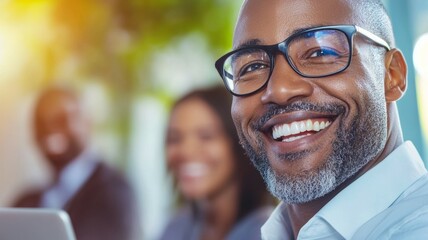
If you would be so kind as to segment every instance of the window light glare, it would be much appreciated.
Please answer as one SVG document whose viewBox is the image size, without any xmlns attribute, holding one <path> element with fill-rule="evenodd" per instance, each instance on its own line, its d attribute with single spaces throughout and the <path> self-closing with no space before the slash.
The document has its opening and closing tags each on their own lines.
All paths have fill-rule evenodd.
<svg viewBox="0 0 428 240">
<path fill-rule="evenodd" d="M 428 78 L 428 33 L 425 33 L 418 39 L 415 45 L 413 55 L 413 61 L 417 72 L 424 78 Z"/>
</svg>

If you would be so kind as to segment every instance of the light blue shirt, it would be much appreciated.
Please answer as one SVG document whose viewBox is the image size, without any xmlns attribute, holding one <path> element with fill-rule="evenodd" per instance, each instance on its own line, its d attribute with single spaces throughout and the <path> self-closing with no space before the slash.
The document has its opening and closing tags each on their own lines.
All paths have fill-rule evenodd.
<svg viewBox="0 0 428 240">
<path fill-rule="evenodd" d="M 315 239 L 353 239 L 357 240 L 364 239 L 395 239 L 428 240 L 428 176 L 427 171 L 417 151 L 411 142 L 405 142 L 395 150 L 386 158 L 339 193 L 302 227 L 298 235 L 298 240 Z M 294 238 L 285 204 L 281 202 L 261 229 L 263 240 L 290 240 Z"/>
<path fill-rule="evenodd" d="M 97 162 L 93 160 L 93 157 L 91 153 L 85 150 L 81 155 L 66 166 L 59 177 L 58 182 L 46 191 L 43 195 L 41 201 L 41 207 L 48 208 L 63 209 L 69 200 L 73 197 L 89 178 L 92 174 L 96 168 Z"/>
</svg>

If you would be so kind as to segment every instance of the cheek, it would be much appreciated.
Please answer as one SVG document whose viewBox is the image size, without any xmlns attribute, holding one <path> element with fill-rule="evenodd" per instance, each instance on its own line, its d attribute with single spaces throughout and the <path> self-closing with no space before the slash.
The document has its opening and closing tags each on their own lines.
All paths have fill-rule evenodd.
<svg viewBox="0 0 428 240">
<path fill-rule="evenodd" d="M 361 53 L 354 57 L 354 67 L 350 69 L 352 71 L 351 75 L 355 76 L 355 84 L 357 89 L 359 90 L 360 94 L 366 95 L 370 98 L 374 98 L 378 99 L 385 98 L 384 83 L 384 79 L 385 75 L 384 68 L 383 64 L 379 64 L 379 62 L 383 63 L 383 59 L 366 54 Z M 374 51 L 360 46 L 359 52 L 367 52 Z"/>
<path fill-rule="evenodd" d="M 167 167 L 170 171 L 174 171 L 174 167 L 175 169 L 183 158 L 181 153 L 180 152 L 180 147 L 176 145 L 169 145 L 171 146 L 167 146 L 165 150 L 166 156 L 166 161 Z"/>
<path fill-rule="evenodd" d="M 381 116 L 381 112 L 384 111 L 382 108 L 386 108 L 386 104 L 384 88 L 384 81 L 382 76 L 378 76 L 379 72 L 372 65 L 366 62 L 360 66 L 358 73 L 353 74 L 357 76 L 355 80 L 355 92 L 352 96 L 356 103 L 356 108 L 360 116 L 360 118 L 370 120 L 373 115 Z"/>
<path fill-rule="evenodd" d="M 248 140 L 254 137 L 256 137 L 251 128 L 251 122 L 256 119 L 256 112 L 260 105 L 261 107 L 261 103 L 259 100 L 258 93 L 250 96 L 241 98 L 234 97 L 232 105 L 231 110 L 232 117 L 239 136 L 241 138 L 245 137 Z"/>
<path fill-rule="evenodd" d="M 220 138 L 210 144 L 210 147 L 205 148 L 206 159 L 212 167 L 211 177 L 214 179 L 217 179 L 217 181 L 223 181 L 223 179 L 228 179 L 234 174 L 235 170 L 235 158 L 233 152 L 233 145 L 229 139 L 224 138 Z"/>
<path fill-rule="evenodd" d="M 243 117 L 243 106 L 242 108 L 241 103 L 242 101 L 238 98 L 234 97 L 231 107 L 231 115 L 236 127 L 238 127 L 242 121 Z"/>
<path fill-rule="evenodd" d="M 346 108 L 345 117 L 363 114 L 366 113 L 369 107 L 374 104 L 378 105 L 385 99 L 384 96 L 383 78 L 376 76 L 377 72 L 368 63 L 364 62 L 357 58 L 354 58 L 352 64 L 345 72 L 332 77 L 326 81 L 318 81 L 317 84 L 320 87 L 316 90 L 315 94 L 319 96 L 326 96 L 326 101 L 331 101 L 332 98 L 341 102 Z M 323 101 L 323 99 L 318 99 L 318 101 Z"/>
<path fill-rule="evenodd" d="M 67 131 L 76 138 L 83 139 L 85 138 L 89 130 L 89 126 L 88 125 L 84 120 L 80 119 L 71 119 L 68 123 L 68 125 L 64 126 L 64 127 L 63 131 Z"/>
<path fill-rule="evenodd" d="M 217 159 L 219 165 L 219 169 L 221 169 L 221 171 L 228 172 L 234 172 L 234 156 L 233 154 L 231 145 L 227 145 L 223 143 L 222 146 L 219 146 L 216 152 L 211 154 L 213 154 L 215 159 Z"/>
</svg>

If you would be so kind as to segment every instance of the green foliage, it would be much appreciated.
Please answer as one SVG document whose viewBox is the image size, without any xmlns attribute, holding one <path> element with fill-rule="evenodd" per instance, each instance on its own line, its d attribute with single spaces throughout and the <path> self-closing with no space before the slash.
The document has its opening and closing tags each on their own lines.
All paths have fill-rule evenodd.
<svg viewBox="0 0 428 240">
<path fill-rule="evenodd" d="M 233 25 L 237 8 L 237 1 L 223 0 L 31 0 L 14 0 L 4 4 L 14 11 L 15 22 L 20 21 L 28 26 L 31 37 L 37 56 L 32 56 L 30 71 L 23 71 L 22 82 L 32 90 L 56 82 L 70 82 L 74 85 L 84 85 L 89 82 L 95 82 L 107 90 L 110 98 L 112 113 L 107 131 L 115 131 L 123 150 L 127 148 L 130 131 L 130 119 L 133 101 L 142 95 L 154 95 L 167 105 L 173 99 L 162 89 L 156 89 L 155 80 L 150 75 L 150 62 L 156 52 L 176 44 L 176 40 L 195 33 L 203 38 L 209 47 L 208 53 L 215 57 L 230 48 Z M 40 28 L 43 32 L 36 30 Z"/>
<path fill-rule="evenodd" d="M 104 81 L 114 89 L 128 92 L 137 91 L 144 88 L 140 84 L 141 68 L 145 68 L 153 53 L 166 46 L 173 45 L 176 38 L 197 32 L 204 37 L 210 47 L 213 55 L 218 55 L 230 47 L 230 42 L 236 10 L 236 1 L 214 0 L 131 0 L 127 1 L 121 0 L 88 1 L 84 0 L 56 0 L 55 5 L 53 19 L 59 24 L 62 35 L 62 39 L 70 50 L 79 55 L 86 73 L 100 75 Z"/>
</svg>

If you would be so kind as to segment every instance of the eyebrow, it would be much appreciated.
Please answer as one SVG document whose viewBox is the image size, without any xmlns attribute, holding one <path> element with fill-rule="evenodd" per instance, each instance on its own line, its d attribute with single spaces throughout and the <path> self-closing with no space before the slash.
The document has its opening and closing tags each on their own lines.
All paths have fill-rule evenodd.
<svg viewBox="0 0 428 240">
<path fill-rule="evenodd" d="M 239 49 L 250 46 L 254 46 L 261 45 L 262 41 L 259 39 L 251 39 L 246 41 L 242 43 L 241 43 L 235 48 L 234 49 L 234 50 Z"/>
<path fill-rule="evenodd" d="M 261 39 L 255 38 L 254 39 L 250 39 L 245 41 L 242 43 L 240 43 L 236 48 L 232 49 L 235 50 L 251 46 L 258 46 L 262 45 L 263 41 Z M 300 33 L 313 28 L 324 26 L 327 26 L 325 25 L 317 24 L 319 25 L 310 25 L 305 27 L 299 28 L 296 29 L 291 32 L 287 38 L 292 35 Z"/>
</svg>

